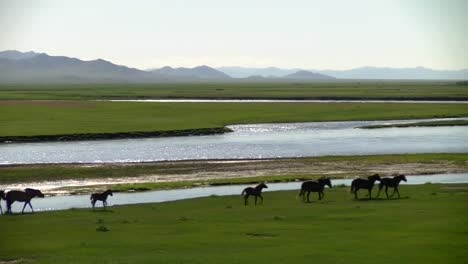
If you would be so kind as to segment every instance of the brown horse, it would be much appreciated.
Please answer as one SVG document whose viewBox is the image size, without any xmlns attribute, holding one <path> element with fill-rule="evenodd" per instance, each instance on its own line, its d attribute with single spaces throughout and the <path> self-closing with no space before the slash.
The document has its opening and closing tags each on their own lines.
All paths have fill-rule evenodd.
<svg viewBox="0 0 468 264">
<path fill-rule="evenodd" d="M 11 205 L 16 201 L 20 202 L 24 202 L 24 207 L 23 205 L 22 213 L 24 213 L 25 208 L 28 203 L 30 207 L 33 213 L 34 213 L 33 207 L 32 207 L 31 203 L 31 199 L 35 197 L 39 197 L 43 199 L 44 195 L 40 190 L 29 188 L 27 188 L 23 191 L 15 190 L 9 191 L 6 195 L 7 209 L 7 213 L 12 213 Z"/>
<path fill-rule="evenodd" d="M 385 188 L 385 192 L 388 199 L 389 197 L 388 192 L 388 188 L 391 187 L 395 189 L 390 197 L 394 197 L 392 196 L 396 193 L 395 192 L 398 194 L 398 198 L 400 198 L 400 194 L 398 190 L 398 187 L 401 181 L 403 181 L 407 182 L 405 175 L 401 174 L 392 178 L 385 177 L 387 178 L 382 178 L 379 185 L 379 191 L 377 196 L 379 196 L 381 191 L 384 186 Z"/>
<path fill-rule="evenodd" d="M 3 211 L 1 206 L 1 202 L 2 198 L 4 200 L 6 200 L 6 198 L 4 190 L 0 190 L 0 214 L 3 214 Z"/>
<path fill-rule="evenodd" d="M 249 196 L 251 195 L 255 197 L 255 206 L 257 203 L 257 198 L 260 197 L 263 205 L 263 198 L 261 194 L 263 188 L 268 188 L 266 184 L 264 183 L 259 183 L 255 188 L 251 187 L 248 187 L 243 190 L 241 195 L 245 196 L 244 197 L 245 205 L 247 205 L 248 199 Z"/>
<path fill-rule="evenodd" d="M 358 178 L 353 180 L 351 184 L 351 193 L 354 193 L 356 201 L 358 199 L 357 192 L 360 189 L 367 189 L 369 194 L 369 199 L 372 199 L 371 194 L 374 185 L 376 181 L 380 181 L 381 179 L 379 175 L 378 174 L 374 174 L 374 175 L 368 177 L 368 179 Z"/>
<path fill-rule="evenodd" d="M 317 192 L 318 194 L 318 199 L 321 200 L 324 196 L 324 189 L 325 185 L 330 186 L 328 187 L 332 188 L 331 182 L 329 178 L 322 178 L 315 181 L 305 181 L 301 186 L 301 190 L 299 194 L 300 197 L 301 195 L 304 201 L 306 197 L 305 193 L 307 192 L 307 202 L 311 203 L 309 197 L 311 192 Z"/>
<path fill-rule="evenodd" d="M 107 200 L 106 202 L 108 195 L 113 196 L 113 194 L 111 190 L 109 189 L 102 193 L 95 193 L 91 194 L 90 198 L 92 206 L 93 206 L 93 211 L 95 208 L 95 202 L 99 200 L 103 202 L 104 209 L 105 209 L 107 205 Z"/>
</svg>

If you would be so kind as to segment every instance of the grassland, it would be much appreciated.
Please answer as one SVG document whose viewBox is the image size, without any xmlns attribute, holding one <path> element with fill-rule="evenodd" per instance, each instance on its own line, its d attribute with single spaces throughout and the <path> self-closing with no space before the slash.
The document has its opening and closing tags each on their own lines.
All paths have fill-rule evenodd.
<svg viewBox="0 0 468 264">
<path fill-rule="evenodd" d="M 257 263 L 459 263 L 465 263 L 468 258 L 468 224 L 468 185 L 449 185 L 429 184 L 417 186 L 401 186 L 402 199 L 392 200 L 356 201 L 352 199 L 348 188 L 337 187 L 326 190 L 325 201 L 307 204 L 298 200 L 296 191 L 266 193 L 264 206 L 243 206 L 239 196 L 212 197 L 163 203 L 112 207 L 107 211 L 71 210 L 0 217 L 2 229 L 2 249 L 0 253 L 0 261 L 7 263 L 80 263 Z"/>
<path fill-rule="evenodd" d="M 114 84 L 48 85 L 42 84 L 20 85 L 0 85 L 0 100 L 29 100 L 33 99 L 76 100 L 111 99 L 144 99 L 167 98 L 215 98 L 260 99 L 394 99 L 399 100 L 403 99 L 424 100 L 468 100 L 468 85 L 458 85 L 454 82 L 441 81 L 355 81 L 353 82 L 291 83 L 223 83 L 161 84 Z"/>
<path fill-rule="evenodd" d="M 427 127 L 448 126 L 467 126 L 468 124 L 468 120 L 449 120 L 445 121 L 434 121 L 422 122 L 418 122 L 399 124 L 379 125 L 378 125 L 363 126 L 359 128 L 372 129 L 381 128 L 402 127 Z"/>
<path fill-rule="evenodd" d="M 385 104 L 335 103 L 328 104 L 306 103 L 257 103 L 253 104 L 237 103 L 136 103 L 114 102 L 72 101 L 0 101 L 0 137 L 5 141 L 6 137 L 21 136 L 31 137 L 48 135 L 71 136 L 75 135 L 79 138 L 81 134 L 118 133 L 129 133 L 201 129 L 217 128 L 221 129 L 227 125 L 234 124 L 284 122 L 327 121 L 404 119 L 427 118 L 460 117 L 468 116 L 468 104 Z"/>
</svg>

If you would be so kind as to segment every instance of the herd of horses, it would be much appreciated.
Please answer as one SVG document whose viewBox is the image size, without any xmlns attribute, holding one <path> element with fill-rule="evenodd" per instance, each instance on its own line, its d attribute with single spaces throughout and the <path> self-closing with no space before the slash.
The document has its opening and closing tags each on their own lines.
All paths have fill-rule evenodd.
<svg viewBox="0 0 468 264">
<path fill-rule="evenodd" d="M 356 200 L 358 199 L 357 192 L 361 189 L 367 190 L 369 199 L 372 199 L 372 190 L 376 181 L 380 181 L 377 197 L 379 196 L 382 189 L 385 188 L 386 197 L 388 198 L 392 197 L 396 193 L 400 199 L 400 194 L 398 188 L 401 181 L 407 181 L 405 175 L 400 174 L 394 177 L 386 177 L 382 178 L 377 174 L 375 174 L 366 178 L 360 178 L 354 179 L 351 183 L 351 191 L 354 195 Z M 325 186 L 332 188 L 331 180 L 328 178 L 321 178 L 317 180 L 306 181 L 302 183 L 299 195 L 305 201 L 310 202 L 310 193 L 314 192 L 318 193 L 318 200 L 321 200 L 324 196 L 324 192 Z M 249 196 L 255 196 L 255 206 L 257 203 L 258 196 L 263 204 L 262 190 L 269 187 L 265 183 L 261 183 L 255 187 L 248 187 L 243 190 L 242 194 L 244 197 L 244 205 L 247 205 Z M 388 190 L 389 188 L 393 188 L 393 192 L 389 197 Z"/>
<path fill-rule="evenodd" d="M 386 198 L 392 197 L 396 193 L 400 199 L 398 187 L 401 181 L 407 181 L 405 175 L 398 175 L 394 177 L 386 177 L 382 178 L 377 174 L 375 174 L 366 178 L 360 178 L 354 179 L 351 183 L 351 194 L 352 192 L 357 200 L 358 198 L 357 192 L 361 189 L 367 190 L 369 199 L 372 199 L 372 190 L 377 180 L 380 182 L 377 197 L 379 196 L 382 189 L 385 188 Z M 31 200 L 36 197 L 44 197 L 44 194 L 40 190 L 29 188 L 23 189 L 25 191 L 16 190 L 12 190 L 6 193 L 2 190 L 0 190 L 0 201 L 5 200 L 7 205 L 7 209 L 6 213 L 12 213 L 11 205 L 15 202 L 24 202 L 22 214 L 28 204 L 33 213 L 34 211 L 31 204 Z M 324 196 L 324 192 L 325 186 L 332 188 L 331 180 L 328 178 L 319 178 L 321 179 L 306 181 L 302 183 L 299 195 L 305 201 L 310 202 L 310 194 L 314 192 L 318 193 L 318 200 L 321 200 Z M 255 187 L 248 187 L 243 190 L 241 194 L 244 198 L 244 205 L 248 206 L 248 198 L 253 195 L 256 206 L 259 197 L 263 204 L 262 190 L 269 187 L 264 183 L 260 183 Z M 94 210 L 97 201 L 102 201 L 104 209 L 106 208 L 108 196 L 112 196 L 112 190 L 107 190 L 101 193 L 93 193 L 90 197 L 91 204 Z M 389 188 L 393 188 L 393 192 L 389 197 L 388 190 Z M 3 210 L 0 203 L 0 213 L 3 214 Z"/>
</svg>

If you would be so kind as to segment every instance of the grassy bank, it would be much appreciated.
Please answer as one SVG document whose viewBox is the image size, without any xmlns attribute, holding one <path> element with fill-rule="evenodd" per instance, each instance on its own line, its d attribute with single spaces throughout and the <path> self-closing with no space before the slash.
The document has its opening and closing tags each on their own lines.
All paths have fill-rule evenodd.
<svg viewBox="0 0 468 264">
<path fill-rule="evenodd" d="M 292 83 L 207 83 L 175 84 L 129 84 L 45 85 L 38 84 L 24 85 L 0 85 L 0 100 L 19 100 L 42 99 L 77 100 L 108 99 L 140 99 L 163 98 L 205 98 L 270 99 L 394 99 L 399 100 L 403 99 L 422 100 L 468 100 L 468 87 L 448 81 L 354 81 L 350 82 L 339 81 L 337 82 L 305 83 L 298 82 Z"/>
<path fill-rule="evenodd" d="M 126 177 L 131 178 L 152 175 L 160 176 L 160 180 L 171 181 L 172 174 L 179 179 L 177 183 L 161 183 L 121 186 L 128 189 L 143 188 L 158 189 L 162 188 L 189 187 L 200 185 L 246 183 L 266 180 L 271 181 L 285 181 L 297 179 L 313 178 L 324 174 L 333 175 L 333 171 L 339 169 L 336 174 L 342 177 L 353 176 L 357 174 L 376 172 L 380 173 L 387 168 L 396 168 L 391 172 L 410 173 L 415 172 L 407 171 L 414 167 L 418 169 L 428 166 L 449 171 L 464 170 L 468 169 L 468 153 L 459 153 L 455 154 L 409 154 L 350 156 L 335 156 L 289 159 L 259 160 L 246 163 L 242 161 L 225 163 L 214 163 L 210 161 L 191 161 L 121 164 L 96 164 L 92 166 L 87 165 L 69 164 L 20 165 L 0 166 L 0 184 L 8 184 L 44 181 L 75 180 L 118 178 Z M 198 180 L 188 182 L 180 181 L 183 175 L 194 175 Z M 252 178 L 238 179 L 247 176 L 256 176 L 256 174 L 270 175 Z M 213 178 L 203 178 L 205 174 L 213 175 Z M 227 177 L 235 172 L 233 179 Z M 415 173 L 423 173 L 419 171 Z"/>
<path fill-rule="evenodd" d="M 382 128 L 401 127 L 427 127 L 448 126 L 467 126 L 468 124 L 468 120 L 455 120 L 451 121 L 435 121 L 423 122 L 419 122 L 400 124 L 379 125 L 363 126 L 359 128 L 370 129 Z"/>
<path fill-rule="evenodd" d="M 297 191 L 265 193 L 265 202 L 263 206 L 243 206 L 239 196 L 201 198 L 167 203 L 111 207 L 108 211 L 72 210 L 0 217 L 0 226 L 9 227 L 2 229 L 2 249 L 0 253 L 0 261 L 22 261 L 29 263 L 242 263 L 312 263 L 383 263 L 465 263 L 468 258 L 468 240 L 466 234 L 468 230 L 468 185 L 446 185 L 432 184 L 416 186 L 401 186 L 402 200 L 353 201 L 348 188 L 326 189 L 325 201 L 308 204 L 297 201 Z"/>
<path fill-rule="evenodd" d="M 431 104 L 375 104 L 341 103 L 322 104 L 306 103 L 258 103 L 254 104 L 234 103 L 134 103 L 112 102 L 68 101 L 0 101 L 0 136 L 5 140 L 12 139 L 16 136 L 31 137 L 58 135 L 119 133 L 146 132 L 156 132 L 165 131 L 169 134 L 175 130 L 182 130 L 219 128 L 233 124 L 285 122 L 328 121 L 363 120 L 375 120 L 454 117 L 468 116 L 468 104 L 439 104 L 435 107 Z"/>
</svg>

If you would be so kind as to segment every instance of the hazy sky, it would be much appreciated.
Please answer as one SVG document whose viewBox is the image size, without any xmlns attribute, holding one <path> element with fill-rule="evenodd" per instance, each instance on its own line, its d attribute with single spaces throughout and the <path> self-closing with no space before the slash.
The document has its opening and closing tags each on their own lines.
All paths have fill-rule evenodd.
<svg viewBox="0 0 468 264">
<path fill-rule="evenodd" d="M 364 66 L 414 67 L 422 66 L 440 69 L 455 69 L 468 68 L 468 0 L 283 0 L 239 0 L 225 1 L 221 0 L 111 1 L 82 0 L 72 1 L 39 0 L 27 1 L 16 0 L 8 1 L 0 0 L 0 50 L 15 49 L 22 51 L 46 52 L 51 55 L 64 55 L 87 60 L 102 58 L 113 62 L 143 69 L 168 65 L 173 66 L 194 66 L 204 64 L 212 66 L 264 66 L 297 67 L 312 69 L 343 69 Z"/>
</svg>

